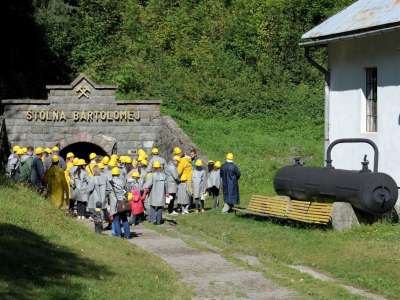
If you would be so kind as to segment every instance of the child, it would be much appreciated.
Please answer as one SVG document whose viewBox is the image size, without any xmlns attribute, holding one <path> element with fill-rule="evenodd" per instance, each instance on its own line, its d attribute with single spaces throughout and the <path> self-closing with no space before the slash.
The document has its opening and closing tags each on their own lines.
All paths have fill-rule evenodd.
<svg viewBox="0 0 400 300">
<path fill-rule="evenodd" d="M 194 198 L 195 204 L 196 212 L 204 212 L 204 196 L 206 188 L 206 175 L 205 171 L 203 167 L 203 163 L 201 159 L 197 159 L 195 162 L 195 169 L 193 170 L 192 177 L 192 182 L 193 200 Z"/>
<path fill-rule="evenodd" d="M 96 205 L 95 211 L 93 215 L 93 218 L 95 226 L 95 232 L 99 234 L 101 234 L 103 230 L 103 220 L 102 207 L 102 203 L 99 201 L 97 201 L 95 205 Z"/>
<path fill-rule="evenodd" d="M 131 178 L 128 182 L 128 191 L 130 191 L 128 194 L 128 201 L 130 202 L 131 212 L 131 218 L 130 223 L 133 225 L 138 225 L 140 221 L 144 215 L 144 208 L 139 188 L 139 183 L 140 175 L 138 171 L 132 173 Z"/>
<path fill-rule="evenodd" d="M 187 181 L 188 179 L 186 173 L 181 176 L 180 182 L 178 186 L 177 197 L 177 203 L 181 208 L 181 214 L 187 214 L 189 213 L 190 195 L 189 196 Z"/>
<path fill-rule="evenodd" d="M 219 208 L 219 195 L 221 184 L 221 179 L 220 174 L 221 162 L 217 160 L 214 164 L 213 168 L 210 173 L 209 172 L 207 183 L 208 181 L 208 193 L 211 198 L 212 196 L 213 202 L 213 208 Z"/>
</svg>

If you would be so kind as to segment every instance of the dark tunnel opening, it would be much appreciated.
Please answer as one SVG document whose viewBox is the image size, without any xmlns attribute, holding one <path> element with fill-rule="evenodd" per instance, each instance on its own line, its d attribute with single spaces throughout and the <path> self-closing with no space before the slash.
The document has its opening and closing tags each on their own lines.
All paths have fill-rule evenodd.
<svg viewBox="0 0 400 300">
<path fill-rule="evenodd" d="M 97 154 L 97 155 L 104 156 L 108 155 L 106 151 L 104 150 L 99 146 L 95 144 L 86 142 L 78 142 L 69 145 L 65 147 L 60 151 L 60 155 L 64 158 L 65 158 L 67 153 L 69 152 L 73 152 L 75 156 L 76 157 L 83 158 L 87 162 L 89 162 L 89 154 L 93 152 Z"/>
</svg>

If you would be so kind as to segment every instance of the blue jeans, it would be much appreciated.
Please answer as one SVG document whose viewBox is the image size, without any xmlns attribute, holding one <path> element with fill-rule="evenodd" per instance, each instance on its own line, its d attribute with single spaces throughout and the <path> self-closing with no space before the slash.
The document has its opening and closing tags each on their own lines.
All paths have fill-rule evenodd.
<svg viewBox="0 0 400 300">
<path fill-rule="evenodd" d="M 126 213 L 118 213 L 113 216 L 112 229 L 112 235 L 114 236 L 121 237 L 121 222 L 124 229 L 124 237 L 128 239 L 130 238 L 130 230 L 129 223 L 127 219 Z"/>
</svg>

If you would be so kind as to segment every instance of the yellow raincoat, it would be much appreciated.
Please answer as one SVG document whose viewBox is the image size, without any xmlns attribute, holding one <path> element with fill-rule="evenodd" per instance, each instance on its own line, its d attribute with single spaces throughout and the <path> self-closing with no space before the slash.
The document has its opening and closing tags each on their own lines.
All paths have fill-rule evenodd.
<svg viewBox="0 0 400 300">
<path fill-rule="evenodd" d="M 69 191 L 67 183 L 65 176 L 64 170 L 56 165 L 52 165 L 46 172 L 44 176 L 44 180 L 47 184 L 48 190 L 48 196 L 51 202 L 55 207 L 60 208 L 66 208 L 69 197 Z"/>
<path fill-rule="evenodd" d="M 190 193 L 191 193 L 191 189 L 192 173 L 192 166 L 191 159 L 189 156 L 185 156 L 183 157 L 182 157 L 178 165 L 177 170 L 180 177 L 180 178 L 185 177 L 183 178 L 187 178 L 187 186 Z"/>
<path fill-rule="evenodd" d="M 73 166 L 73 163 L 71 162 L 67 162 L 66 165 L 66 170 L 64 171 L 67 184 L 68 188 L 68 195 L 71 196 L 71 189 L 69 188 L 71 188 L 70 184 L 71 186 L 71 181 L 70 172 Z"/>
<path fill-rule="evenodd" d="M 86 169 L 85 167 L 88 176 L 92 177 L 94 176 L 93 169 L 95 168 L 96 164 L 96 162 L 90 162 L 86 167 Z"/>
</svg>

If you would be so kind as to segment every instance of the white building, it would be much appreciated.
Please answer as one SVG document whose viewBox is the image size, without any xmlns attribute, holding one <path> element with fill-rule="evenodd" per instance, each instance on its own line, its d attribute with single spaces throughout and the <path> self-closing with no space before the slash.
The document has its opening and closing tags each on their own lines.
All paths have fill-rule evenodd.
<svg viewBox="0 0 400 300">
<path fill-rule="evenodd" d="M 326 75 L 325 106 L 325 133 L 326 145 L 339 138 L 367 138 L 373 140 L 377 145 L 380 151 L 379 162 L 379 171 L 391 175 L 400 186 L 400 1 L 392 0 L 359 0 L 353 4 L 303 35 L 301 43 L 306 49 L 306 54 L 310 62 Z M 353 169 L 360 169 L 363 156 L 367 153 L 371 170 L 373 162 L 373 150 L 368 144 L 343 144 L 335 147 L 332 154 L 334 168 Z M 312 50 L 318 47 L 327 47 L 328 53 L 328 67 L 325 71 L 322 66 L 318 65 L 312 57 Z"/>
</svg>

